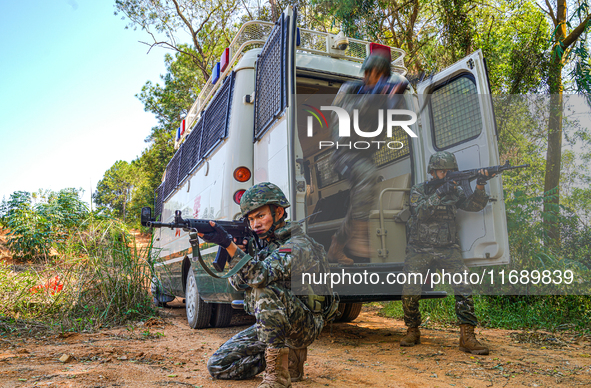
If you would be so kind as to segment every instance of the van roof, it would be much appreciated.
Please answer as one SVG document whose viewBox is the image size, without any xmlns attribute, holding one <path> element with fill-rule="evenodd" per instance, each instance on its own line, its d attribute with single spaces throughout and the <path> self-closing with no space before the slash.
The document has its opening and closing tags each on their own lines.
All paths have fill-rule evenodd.
<svg viewBox="0 0 591 388">
<path fill-rule="evenodd" d="M 297 47 L 297 51 L 306 52 L 311 54 L 331 57 L 356 62 L 362 62 L 369 54 L 369 46 L 371 42 L 356 39 L 348 38 L 349 44 L 345 50 L 339 50 L 333 47 L 338 35 L 325 32 L 315 31 L 297 27 L 297 31 L 300 36 L 300 43 Z M 219 75 L 219 80 L 224 79 L 232 70 L 245 53 L 253 48 L 262 47 L 269 36 L 276 23 L 256 20 L 244 23 L 232 41 L 229 46 L 229 64 L 223 73 Z M 222 82 L 213 83 L 211 76 L 202 89 L 197 99 L 189 110 L 185 121 L 188 129 L 197 120 L 209 101 L 215 94 Z M 404 65 L 405 50 L 390 47 L 392 62 L 391 61 L 392 70 L 405 75 L 407 70 Z"/>
</svg>

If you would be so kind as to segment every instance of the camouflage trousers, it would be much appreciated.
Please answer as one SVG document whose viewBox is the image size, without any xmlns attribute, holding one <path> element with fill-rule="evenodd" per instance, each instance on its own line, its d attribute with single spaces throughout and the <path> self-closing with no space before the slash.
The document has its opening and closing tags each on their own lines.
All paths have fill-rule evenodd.
<svg viewBox="0 0 591 388">
<path fill-rule="evenodd" d="M 404 269 L 405 273 L 420 273 L 425 277 L 429 269 L 433 271 L 436 269 L 443 269 L 448 273 L 464 273 L 464 271 L 469 271 L 463 261 L 459 245 L 455 244 L 448 247 L 421 247 L 407 244 L 405 264 Z M 475 315 L 473 298 L 472 298 L 470 284 L 451 284 L 455 297 L 455 311 L 460 324 L 469 324 L 475 326 L 477 325 L 477 319 Z M 403 288 L 403 294 L 402 299 L 404 314 L 404 319 L 406 326 L 412 328 L 420 326 L 421 322 L 421 314 L 419 308 L 419 301 L 421 297 L 421 284 L 412 284 L 406 283 Z"/>
<path fill-rule="evenodd" d="M 333 158 L 334 166 L 334 170 L 345 176 L 350 185 L 350 202 L 348 210 L 344 220 L 335 234 L 338 243 L 345 244 L 353 233 L 353 225 L 354 221 L 368 221 L 370 212 L 376 201 L 377 191 L 377 179 L 378 175 L 376 166 L 369 156 L 365 157 L 360 157 L 358 153 L 352 152 L 344 152 Z"/>
<path fill-rule="evenodd" d="M 233 379 L 237 380 L 251 378 L 265 370 L 265 350 L 267 346 L 278 348 L 287 346 L 293 348 L 304 348 L 310 345 L 319 335 L 324 325 L 324 320 L 321 314 L 314 314 L 309 311 L 302 301 L 289 290 L 266 287 L 258 289 L 252 289 L 256 301 L 255 310 L 256 323 L 252 326 L 234 336 L 220 347 L 208 361 L 208 370 L 213 378 L 220 379 Z"/>
</svg>

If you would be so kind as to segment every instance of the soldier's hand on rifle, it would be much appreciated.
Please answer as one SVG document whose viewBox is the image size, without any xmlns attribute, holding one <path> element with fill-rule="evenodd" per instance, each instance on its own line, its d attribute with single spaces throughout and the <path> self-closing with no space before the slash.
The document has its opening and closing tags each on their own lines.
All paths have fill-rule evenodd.
<svg viewBox="0 0 591 388">
<path fill-rule="evenodd" d="M 447 195 L 452 194 L 452 195 L 457 193 L 457 183 L 453 181 L 450 181 L 445 183 L 436 190 L 436 193 L 439 198 L 442 198 Z"/>
<path fill-rule="evenodd" d="M 247 251 L 247 247 L 248 241 L 247 239 L 243 239 L 242 244 L 239 244 L 238 239 L 239 238 L 234 238 L 233 240 L 237 247 L 246 252 Z"/>
<path fill-rule="evenodd" d="M 210 224 L 214 230 L 210 232 L 206 233 L 198 233 L 199 237 L 200 237 L 205 241 L 210 243 L 214 243 L 223 247 L 224 248 L 228 248 L 232 244 L 233 240 L 232 236 L 222 227 L 218 225 L 214 222 L 210 220 Z"/>
<path fill-rule="evenodd" d="M 497 174 L 489 174 L 489 173 L 488 169 L 480 169 L 479 172 L 480 175 L 477 179 L 477 188 L 483 190 L 488 180 L 494 177 Z"/>
</svg>

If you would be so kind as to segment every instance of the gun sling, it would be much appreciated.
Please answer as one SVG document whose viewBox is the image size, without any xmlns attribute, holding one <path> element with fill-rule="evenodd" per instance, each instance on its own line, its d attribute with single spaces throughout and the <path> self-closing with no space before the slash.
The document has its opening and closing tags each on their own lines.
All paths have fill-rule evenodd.
<svg viewBox="0 0 591 388">
<path fill-rule="evenodd" d="M 214 273 L 207 265 L 203 260 L 200 252 L 199 245 L 198 235 L 195 233 L 190 233 L 190 241 L 192 248 L 193 259 L 197 258 L 203 269 L 211 276 L 215 278 L 222 279 L 227 279 L 235 274 L 242 269 L 247 262 L 253 257 L 247 255 L 236 264 L 227 274 L 220 276 Z M 219 249 L 225 249 L 220 247 Z"/>
</svg>

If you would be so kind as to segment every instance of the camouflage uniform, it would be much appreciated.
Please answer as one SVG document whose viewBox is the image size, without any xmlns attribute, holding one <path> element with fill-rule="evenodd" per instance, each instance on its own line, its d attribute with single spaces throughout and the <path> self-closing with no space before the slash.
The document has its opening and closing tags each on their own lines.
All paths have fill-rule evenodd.
<svg viewBox="0 0 591 388">
<path fill-rule="evenodd" d="M 462 259 L 456 223 L 456 213 L 458 208 L 466 211 L 475 212 L 482 210 L 486 206 L 489 197 L 483 190 L 477 189 L 468 199 L 459 185 L 455 194 L 448 194 L 441 198 L 434 192 L 427 192 L 425 182 L 412 187 L 410 197 L 411 218 L 408 225 L 409 238 L 406 250 L 405 273 L 422 273 L 424 277 L 429 269 L 439 268 L 451 273 L 462 273 L 468 270 Z M 419 302 L 422 288 L 420 284 L 406 284 L 403 289 L 403 294 L 402 298 L 405 324 L 410 328 L 417 328 L 421 323 L 421 315 L 419 309 Z M 476 326 L 477 322 L 474 312 L 474 304 L 471 294 L 471 287 L 467 284 L 452 285 L 456 301 L 456 314 L 460 323 Z M 430 165 L 435 164 L 437 170 L 437 160 L 432 158 Z"/>
<path fill-rule="evenodd" d="M 279 348 L 287 346 L 298 349 L 307 347 L 318 337 L 325 324 L 325 310 L 313 312 L 305 301 L 309 297 L 302 295 L 296 295 L 291 288 L 291 279 L 300 276 L 302 272 L 311 272 L 322 273 L 328 271 L 328 265 L 323 247 L 304 233 L 299 223 L 286 222 L 286 225 L 276 230 L 270 243 L 229 280 L 234 289 L 245 291 L 244 307 L 245 311 L 256 317 L 256 324 L 232 337 L 213 354 L 208 363 L 208 370 L 213 377 L 219 379 L 248 379 L 265 370 L 265 351 L 266 347 Z M 238 249 L 231 262 L 230 267 L 248 254 Z M 313 290 L 316 295 L 333 295 L 328 286 Z"/>
<path fill-rule="evenodd" d="M 377 168 L 372 158 L 375 151 L 371 146 L 367 149 L 341 148 L 336 150 L 332 156 L 333 169 L 348 180 L 350 187 L 350 198 L 349 209 L 343 222 L 335 235 L 337 242 L 344 245 L 352 234 L 353 220 L 367 222 L 377 194 Z M 399 95 L 406 89 L 407 82 L 405 78 L 395 73 L 393 82 L 388 81 L 388 77 L 381 78 L 377 84 L 370 87 L 361 82 L 349 82 L 342 85 L 331 105 L 343 108 L 349 113 L 349 117 L 353 119 L 353 110 L 358 109 L 360 119 L 359 124 L 361 130 L 369 132 L 375 130 L 378 126 L 378 109 L 393 109 L 403 97 Z M 335 143 L 363 141 L 381 141 L 385 135 L 386 131 L 382 132 L 384 136 L 369 139 L 358 136 L 352 129 L 351 136 L 345 139 L 340 138 L 336 115 L 333 115 L 331 129 L 332 139 Z M 373 62 L 369 61 L 363 65 L 372 67 Z M 386 100 L 384 96 L 390 96 Z"/>
</svg>

